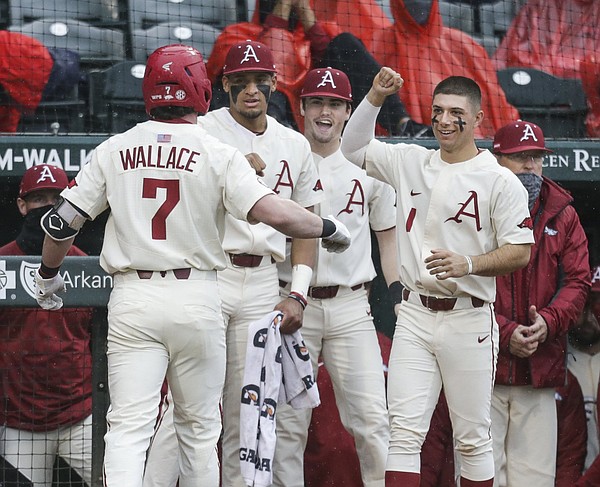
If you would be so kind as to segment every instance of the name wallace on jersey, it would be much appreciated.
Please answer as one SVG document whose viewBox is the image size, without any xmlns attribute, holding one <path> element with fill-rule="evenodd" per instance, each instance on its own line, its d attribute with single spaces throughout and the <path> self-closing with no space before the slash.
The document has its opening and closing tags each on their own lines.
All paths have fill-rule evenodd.
<svg viewBox="0 0 600 487">
<path fill-rule="evenodd" d="M 141 168 L 178 169 L 190 172 L 195 172 L 193 166 L 199 162 L 200 153 L 184 147 L 170 146 L 172 147 L 147 145 L 148 146 L 139 146 L 119 151 L 120 159 L 124 170 L 129 170 Z"/>
</svg>

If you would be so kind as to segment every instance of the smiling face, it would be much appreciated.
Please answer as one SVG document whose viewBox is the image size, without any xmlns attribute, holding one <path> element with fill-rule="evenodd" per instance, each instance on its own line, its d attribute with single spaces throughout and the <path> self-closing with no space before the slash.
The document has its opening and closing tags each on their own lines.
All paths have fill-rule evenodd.
<svg viewBox="0 0 600 487">
<path fill-rule="evenodd" d="M 440 93 L 434 96 L 432 107 L 432 125 L 435 136 L 439 143 L 443 160 L 450 162 L 460 162 L 474 157 L 473 149 L 477 150 L 474 143 L 475 128 L 480 125 L 483 118 L 483 112 L 471 103 L 468 97 L 459 95 Z"/>
<path fill-rule="evenodd" d="M 251 71 L 235 73 L 223 77 L 223 87 L 225 92 L 229 94 L 230 104 L 230 112 L 237 122 L 251 129 L 257 124 L 261 124 L 266 123 L 266 115 L 268 103 L 272 92 L 276 90 L 276 75 L 266 72 L 254 72 Z"/>
<path fill-rule="evenodd" d="M 330 97 L 307 97 L 302 100 L 301 112 L 305 119 L 305 124 L 304 135 L 309 140 L 312 150 L 324 157 L 334 152 L 339 147 L 340 139 L 345 123 L 348 119 L 351 111 L 350 104 L 346 101 L 341 99 Z"/>
</svg>

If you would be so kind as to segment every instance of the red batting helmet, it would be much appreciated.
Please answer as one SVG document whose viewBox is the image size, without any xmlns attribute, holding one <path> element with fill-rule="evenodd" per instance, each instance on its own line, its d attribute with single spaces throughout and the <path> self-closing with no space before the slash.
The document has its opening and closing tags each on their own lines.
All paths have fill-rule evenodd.
<svg viewBox="0 0 600 487">
<path fill-rule="evenodd" d="M 18 198 L 23 198 L 32 192 L 44 189 L 51 189 L 62 190 L 67 187 L 69 181 L 67 175 L 64 170 L 58 167 L 47 164 L 42 164 L 33 166 L 26 171 L 21 180 Z"/>
<path fill-rule="evenodd" d="M 208 110 L 210 103 L 212 91 L 203 58 L 200 52 L 194 48 L 179 44 L 174 44 L 158 48 L 148 57 L 142 87 L 146 110 L 149 115 L 153 108 L 175 106 L 193 108 L 197 113 L 205 114 Z"/>
<path fill-rule="evenodd" d="M 254 41 L 248 40 L 234 45 L 228 51 L 223 69 L 223 75 L 228 75 L 233 73 L 250 71 L 275 73 L 276 69 L 273 56 L 269 48 L 264 44 Z"/>
<path fill-rule="evenodd" d="M 342 71 L 329 67 L 325 68 L 319 68 L 311 70 L 307 75 L 300 95 L 301 98 L 314 96 L 317 97 L 327 97 L 336 98 L 352 102 L 352 94 L 350 82 L 346 74 Z"/>
<path fill-rule="evenodd" d="M 541 128 L 534 123 L 519 120 L 518 121 L 510 123 L 502 127 L 496 132 L 493 143 L 493 153 L 509 154 L 531 150 L 537 150 L 547 152 L 554 152 L 545 147 L 545 139 Z"/>
</svg>

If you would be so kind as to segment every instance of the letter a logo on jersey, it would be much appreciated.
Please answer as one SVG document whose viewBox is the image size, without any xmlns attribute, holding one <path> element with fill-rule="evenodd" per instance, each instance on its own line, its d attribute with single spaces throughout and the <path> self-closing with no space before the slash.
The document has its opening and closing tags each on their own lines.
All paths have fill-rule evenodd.
<svg viewBox="0 0 600 487">
<path fill-rule="evenodd" d="M 350 214 L 354 212 L 353 205 L 360 206 L 362 212 L 361 215 L 364 215 L 365 208 L 365 200 L 364 191 L 361 185 L 359 180 L 353 178 L 354 185 L 352 190 L 350 193 L 346 193 L 350 196 L 347 203 L 345 208 L 341 210 L 338 214 L 339 215 L 342 213 L 346 213 Z"/>
<path fill-rule="evenodd" d="M 240 62 L 240 64 L 242 64 L 246 62 L 249 62 L 252 58 L 257 64 L 261 62 L 258 58 L 256 53 L 252 45 L 247 45 L 246 47 L 246 51 L 244 52 L 244 56 Z"/>
<path fill-rule="evenodd" d="M 337 88 L 333 79 L 333 77 L 331 71 L 327 70 L 326 70 L 324 75 L 323 76 L 321 81 L 317 86 L 317 88 L 323 87 L 327 85 L 327 84 L 331 85 L 332 88 L 335 89 Z"/>
<path fill-rule="evenodd" d="M 523 134 L 520 139 L 520 143 L 526 140 L 532 139 L 537 142 L 538 140 L 531 126 L 532 125 L 526 124 L 524 126 Z"/>
<path fill-rule="evenodd" d="M 478 203 L 478 194 L 474 191 L 469 191 L 470 195 L 464 203 L 459 203 L 461 207 L 457 213 L 452 217 L 446 218 L 445 223 L 451 220 L 457 223 L 461 223 L 464 221 L 460 218 L 461 216 L 473 218 L 474 217 L 477 231 L 480 231 L 482 229 L 480 219 Z M 472 205 L 472 212 L 468 212 L 467 208 Z"/>
<path fill-rule="evenodd" d="M 273 190 L 277 195 L 281 193 L 280 187 L 289 187 L 292 192 L 294 187 L 289 166 L 289 163 L 285 160 L 281 160 L 282 168 L 281 172 L 277 174 L 278 178 Z"/>
</svg>

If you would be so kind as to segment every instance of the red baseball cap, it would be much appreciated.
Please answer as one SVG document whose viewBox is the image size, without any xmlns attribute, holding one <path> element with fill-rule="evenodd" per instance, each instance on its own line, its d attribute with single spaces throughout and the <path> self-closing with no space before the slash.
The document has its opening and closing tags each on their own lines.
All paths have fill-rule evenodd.
<svg viewBox="0 0 600 487">
<path fill-rule="evenodd" d="M 228 75 L 233 73 L 250 71 L 275 73 L 276 69 L 273 56 L 271 51 L 266 45 L 256 41 L 246 40 L 246 41 L 235 44 L 230 48 L 226 57 L 223 69 L 223 75 Z"/>
<path fill-rule="evenodd" d="M 314 96 L 319 97 L 328 97 L 351 101 L 353 100 L 351 86 L 347 75 L 342 71 L 329 67 L 325 68 L 319 68 L 311 70 L 307 75 L 300 95 L 301 98 Z"/>
<path fill-rule="evenodd" d="M 69 181 L 67 175 L 64 170 L 56 166 L 45 164 L 39 164 L 31 167 L 25 172 L 21 180 L 18 198 L 23 198 L 32 192 L 44 189 L 51 189 L 62 190 L 67 187 Z"/>
<path fill-rule="evenodd" d="M 547 152 L 554 152 L 545 147 L 545 139 L 541 128 L 534 123 L 518 120 L 502 127 L 496 132 L 493 143 L 493 152 L 498 153 L 509 154 L 531 150 L 537 150 Z"/>
</svg>

